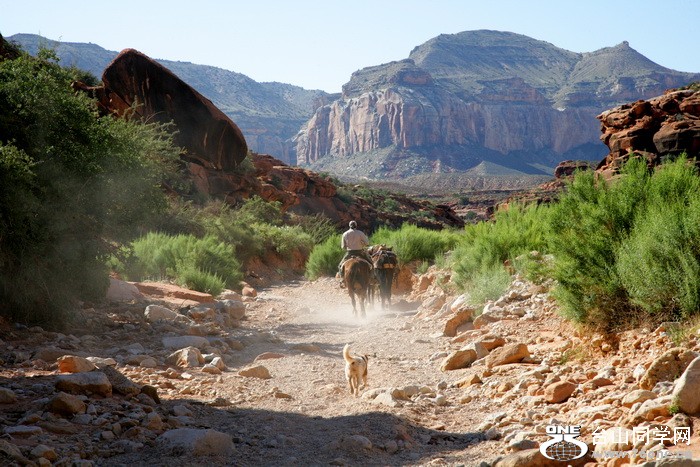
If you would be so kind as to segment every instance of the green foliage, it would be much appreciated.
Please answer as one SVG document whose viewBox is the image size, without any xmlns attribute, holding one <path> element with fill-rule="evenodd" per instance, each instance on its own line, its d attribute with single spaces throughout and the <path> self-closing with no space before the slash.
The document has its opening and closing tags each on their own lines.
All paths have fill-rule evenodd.
<svg viewBox="0 0 700 467">
<path fill-rule="evenodd" d="M 191 266 L 185 266 L 179 271 L 178 278 L 178 283 L 182 286 L 192 290 L 196 290 L 216 296 L 220 294 L 225 289 L 226 285 L 225 281 L 217 275 L 201 270 Z"/>
<path fill-rule="evenodd" d="M 297 225 L 307 234 L 311 237 L 314 246 L 324 242 L 330 237 L 336 234 L 337 228 L 334 222 L 330 219 L 322 214 L 321 213 L 310 216 L 294 216 L 291 221 L 292 225 Z"/>
<path fill-rule="evenodd" d="M 432 261 L 438 256 L 444 255 L 448 251 L 454 248 L 461 239 L 462 235 L 454 230 L 432 230 L 421 228 L 411 224 L 404 224 L 400 229 L 394 230 L 384 227 L 377 230 L 370 238 L 370 244 L 384 244 L 392 247 L 402 265 L 414 261 Z"/>
<path fill-rule="evenodd" d="M 241 267 L 235 256 L 235 250 L 232 246 L 210 235 L 200 238 L 190 235 L 181 234 L 173 236 L 161 233 L 150 232 L 132 243 L 132 254 L 121 272 L 130 279 L 135 280 L 152 279 L 156 280 L 171 279 L 181 284 L 192 286 L 205 293 L 215 278 L 225 286 L 236 287 L 242 278 Z M 206 283 L 207 287 L 201 285 Z"/>
<path fill-rule="evenodd" d="M 283 217 L 281 211 L 281 203 L 275 201 L 269 202 L 256 195 L 254 195 L 243 203 L 236 211 L 236 215 L 239 221 L 243 223 L 265 223 L 280 226 L 283 222 Z"/>
<path fill-rule="evenodd" d="M 577 322 L 609 330 L 630 326 L 642 321 L 659 321 L 678 317 L 686 318 L 698 312 L 700 301 L 700 245 L 698 241 L 700 214 L 700 183 L 695 168 L 682 157 L 664 164 L 651 173 L 642 160 L 632 158 L 623 169 L 621 178 L 613 184 L 596 183 L 592 174 L 578 174 L 567 194 L 552 210 L 552 251 L 556 258 L 554 275 L 559 284 L 555 294 L 563 305 L 566 315 Z"/>
<path fill-rule="evenodd" d="M 524 206 L 515 204 L 506 209 L 497 212 L 493 221 L 480 223 L 466 226 L 464 238 L 455 249 L 452 256 L 452 262 L 454 273 L 453 281 L 461 288 L 465 289 L 483 274 L 487 276 L 494 274 L 496 270 L 503 269 L 503 265 L 506 260 L 513 261 L 519 256 L 533 251 L 542 251 L 547 249 L 547 231 L 548 206 Z"/>
<path fill-rule="evenodd" d="M 472 274 L 467 282 L 460 284 L 462 289 L 468 291 L 469 301 L 475 305 L 482 305 L 490 300 L 495 300 L 504 294 L 511 282 L 511 277 L 503 267 L 499 265 L 494 265 L 484 268 Z"/>
<path fill-rule="evenodd" d="M 338 271 L 338 266 L 344 255 L 344 253 L 341 248 L 341 234 L 336 234 L 314 248 L 310 254 L 306 264 L 306 277 L 312 280 L 314 280 L 322 276 L 334 276 Z"/>
<path fill-rule="evenodd" d="M 108 283 L 104 260 L 111 247 L 111 241 L 121 241 L 134 235 L 165 207 L 165 198 L 159 186 L 174 175 L 174 161 L 180 156 L 164 128 L 98 116 L 94 103 L 86 95 L 71 90 L 70 83 L 78 77 L 76 69 L 63 69 L 53 62 L 55 56 L 45 51 L 38 60 L 22 54 L 18 59 L 0 61 L 0 156 L 2 167 L 0 197 L 0 313 L 14 320 L 47 325 L 61 325 L 68 317 L 62 313 L 71 307 L 76 300 L 96 300 L 103 296 Z"/>
</svg>

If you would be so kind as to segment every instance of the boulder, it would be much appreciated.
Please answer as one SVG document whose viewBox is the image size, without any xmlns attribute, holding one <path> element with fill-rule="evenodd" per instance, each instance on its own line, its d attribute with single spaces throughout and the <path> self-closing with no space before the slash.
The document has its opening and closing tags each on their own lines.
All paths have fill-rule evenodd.
<svg viewBox="0 0 700 467">
<path fill-rule="evenodd" d="M 111 302 L 120 302 L 143 301 L 144 296 L 133 283 L 113 278 L 109 278 L 109 285 L 106 296 L 106 299 Z"/>
<path fill-rule="evenodd" d="M 676 382 L 673 392 L 673 398 L 674 402 L 682 412 L 688 415 L 695 416 L 700 415 L 700 356 L 691 362 L 680 377 Z"/>
<path fill-rule="evenodd" d="M 176 455 L 180 455 L 184 454 L 196 456 L 227 456 L 233 453 L 235 449 L 233 443 L 232 437 L 228 434 L 209 429 L 181 428 L 167 431 L 161 435 L 156 440 L 156 444 L 162 448 Z"/>
<path fill-rule="evenodd" d="M 175 321 L 180 315 L 176 312 L 166 307 L 159 305 L 152 304 L 146 307 L 144 312 L 144 316 L 148 322 L 154 322 L 160 320 Z"/>
<path fill-rule="evenodd" d="M 96 365 L 92 362 L 85 358 L 72 355 L 64 355 L 57 360 L 59 371 L 65 373 L 71 373 L 88 372 L 96 369 Z"/>
<path fill-rule="evenodd" d="M 205 364 L 205 360 L 201 352 L 195 347 L 186 347 L 171 354 L 165 359 L 166 364 L 173 365 L 184 368 L 199 367 Z"/>
<path fill-rule="evenodd" d="M 673 381 L 681 375 L 692 361 L 698 357 L 698 353 L 684 348 L 677 347 L 669 350 L 653 361 L 649 368 L 639 382 L 640 389 L 652 390 L 659 381 Z"/>
<path fill-rule="evenodd" d="M 48 403 L 47 408 L 50 411 L 61 415 L 68 416 L 85 413 L 87 406 L 81 399 L 74 395 L 63 392 L 60 392 L 51 398 Z"/>
<path fill-rule="evenodd" d="M 485 359 L 485 363 L 488 368 L 491 368 L 496 366 L 520 362 L 531 355 L 526 345 L 522 343 L 515 343 L 513 344 L 508 344 L 493 350 L 491 352 Z"/>
<path fill-rule="evenodd" d="M 474 314 L 476 310 L 472 307 L 466 306 L 460 306 L 448 320 L 444 326 L 443 335 L 447 337 L 452 337 L 456 336 L 458 328 L 472 321 Z"/>
<path fill-rule="evenodd" d="M 243 369 L 238 372 L 239 375 L 245 377 L 252 377 L 262 379 L 270 379 L 271 377 L 269 370 L 265 367 L 261 365 L 249 367 Z"/>
<path fill-rule="evenodd" d="M 73 394 L 96 394 L 107 397 L 112 397 L 112 386 L 107 377 L 102 371 L 93 371 L 91 372 L 70 374 L 57 376 L 56 381 L 56 389 Z"/>
<path fill-rule="evenodd" d="M 560 403 L 566 401 L 574 392 L 577 388 L 576 384 L 569 381 L 560 381 L 549 385 L 545 388 L 544 395 L 545 401 L 551 403 Z"/>
<path fill-rule="evenodd" d="M 441 365 L 441 371 L 448 371 L 465 368 L 469 367 L 477 358 L 477 354 L 474 349 L 466 348 L 451 353 L 444 359 Z"/>
</svg>

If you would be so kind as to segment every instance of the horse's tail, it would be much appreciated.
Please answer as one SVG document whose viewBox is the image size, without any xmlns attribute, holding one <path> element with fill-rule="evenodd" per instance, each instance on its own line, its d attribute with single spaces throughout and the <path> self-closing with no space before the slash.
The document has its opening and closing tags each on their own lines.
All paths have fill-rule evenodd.
<svg viewBox="0 0 700 467">
<path fill-rule="evenodd" d="M 369 283 L 369 277 L 372 271 L 371 265 L 367 261 L 359 259 L 353 266 L 349 272 L 350 286 L 355 290 L 359 290 L 368 288 Z"/>
</svg>

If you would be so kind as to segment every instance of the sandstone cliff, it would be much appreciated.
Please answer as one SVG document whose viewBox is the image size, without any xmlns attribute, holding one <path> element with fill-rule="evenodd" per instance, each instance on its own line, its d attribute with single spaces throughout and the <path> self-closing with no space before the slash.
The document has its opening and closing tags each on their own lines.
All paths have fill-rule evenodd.
<svg viewBox="0 0 700 467">
<path fill-rule="evenodd" d="M 296 138 L 298 164 L 315 168 L 324 167 L 324 158 L 339 159 L 333 170 L 340 175 L 401 178 L 421 171 L 446 172 L 467 170 L 486 160 L 505 167 L 528 164 L 532 173 L 548 173 L 560 160 L 571 159 L 601 160 L 606 150 L 598 141 L 599 131 L 595 117 L 603 110 L 633 98 L 647 98 L 699 78 L 700 74 L 681 73 L 661 67 L 634 51 L 627 43 L 586 54 L 573 53 L 517 34 L 489 31 L 471 31 L 452 35 L 441 35 L 414 49 L 408 59 L 359 70 L 344 87 L 341 98 L 318 109 Z M 408 153 L 417 156 L 411 165 L 398 163 Z M 357 155 L 367 155 L 371 163 L 363 164 Z"/>
<path fill-rule="evenodd" d="M 622 105 L 602 113 L 598 117 L 601 123 L 601 139 L 608 147 L 610 152 L 600 164 L 597 170 L 604 176 L 614 175 L 623 163 L 633 154 L 644 157 L 651 166 L 657 165 L 666 157 L 685 153 L 690 159 L 700 159 L 700 87 L 696 84 L 690 88 L 674 90 L 648 100 L 640 100 Z"/>
</svg>

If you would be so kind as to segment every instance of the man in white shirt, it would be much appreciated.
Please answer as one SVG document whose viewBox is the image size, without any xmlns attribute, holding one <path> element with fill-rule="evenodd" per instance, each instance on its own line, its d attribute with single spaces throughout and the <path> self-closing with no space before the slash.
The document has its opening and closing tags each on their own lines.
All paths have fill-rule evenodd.
<svg viewBox="0 0 700 467">
<path fill-rule="evenodd" d="M 349 222 L 349 229 L 343 233 L 341 241 L 341 248 L 346 251 L 345 255 L 341 261 L 339 267 L 339 274 L 342 279 L 343 267 L 346 260 L 352 257 L 359 257 L 365 259 L 372 265 L 372 262 L 367 253 L 366 249 L 369 244 L 369 239 L 361 230 L 357 229 L 357 224 L 354 220 Z"/>
</svg>

